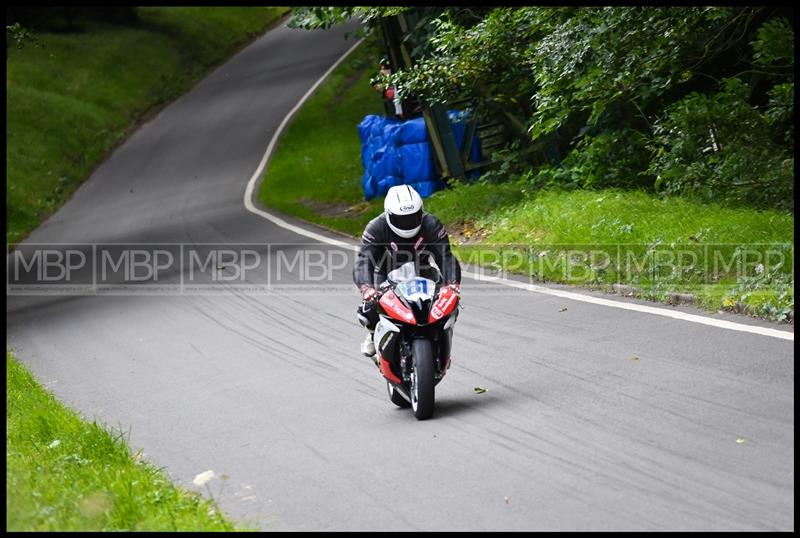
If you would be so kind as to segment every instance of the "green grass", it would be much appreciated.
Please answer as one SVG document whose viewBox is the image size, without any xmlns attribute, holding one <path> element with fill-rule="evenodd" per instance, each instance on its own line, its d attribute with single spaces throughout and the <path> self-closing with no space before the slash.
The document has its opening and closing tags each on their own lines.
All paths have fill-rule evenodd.
<svg viewBox="0 0 800 538">
<path fill-rule="evenodd" d="M 10 47 L 7 63 L 7 243 L 18 242 L 64 202 L 116 145 L 125 138 L 148 112 L 184 93 L 205 74 L 283 15 L 288 8 L 138 7 L 139 23 L 126 25 L 81 21 L 81 33 L 36 33 L 40 46 L 27 45 L 21 51 Z"/>
<path fill-rule="evenodd" d="M 524 183 L 495 185 L 465 185 L 433 195 L 427 205 L 430 211 L 442 216 L 446 221 L 465 223 L 456 239 L 455 249 L 463 260 L 527 275 L 537 280 L 572 284 L 609 289 L 613 283 L 633 285 L 644 298 L 669 302 L 673 293 L 692 293 L 698 305 L 711 309 L 743 310 L 755 315 L 783 321 L 793 309 L 793 216 L 782 212 L 727 208 L 713 204 L 703 204 L 680 197 L 661 198 L 644 192 L 609 189 L 597 191 L 546 191 L 526 193 Z"/>
<path fill-rule="evenodd" d="M 237 530 L 218 510 L 212 501 L 203 499 L 199 494 L 178 488 L 171 484 L 164 472 L 132 454 L 121 435 L 113 434 L 95 422 L 86 422 L 76 413 L 66 408 L 40 386 L 30 373 L 7 351 L 7 392 L 6 465 L 7 531 L 52 531 L 147 530 L 216 531 Z"/>
<path fill-rule="evenodd" d="M 436 193 L 429 199 L 428 206 L 449 221 L 467 221 L 488 231 L 490 240 L 507 243 L 572 243 L 576 244 L 617 243 L 757 243 L 793 242 L 793 215 L 781 212 L 726 208 L 715 204 L 703 204 L 681 197 L 660 198 L 646 192 L 609 189 L 597 191 L 586 190 L 525 192 L 522 183 L 492 185 L 480 184 L 464 185 L 456 189 Z"/>
<path fill-rule="evenodd" d="M 675 197 L 662 198 L 646 192 L 613 190 L 536 191 L 523 180 L 501 183 L 462 183 L 435 194 L 425 201 L 426 209 L 448 225 L 456 254 L 464 261 L 526 275 L 535 280 L 564 283 L 609 290 L 615 282 L 636 287 L 641 297 L 669 302 L 673 293 L 692 293 L 696 304 L 710 310 L 734 310 L 781 321 L 793 310 L 793 214 L 726 207 Z M 360 147 L 356 127 L 366 114 L 382 114 L 380 97 L 367 85 L 380 51 L 363 46 L 338 68 L 301 110 L 279 142 L 259 193 L 260 201 L 271 208 L 353 235 L 359 235 L 366 223 L 382 210 L 382 200 L 362 201 Z M 358 77 L 358 83 L 349 86 L 344 82 Z M 764 262 L 764 272 L 756 271 L 759 262 Z"/>
<path fill-rule="evenodd" d="M 376 71 L 375 66 L 380 54 L 374 37 L 363 43 L 341 64 L 304 105 L 281 137 L 259 191 L 260 202 L 286 213 L 353 234 L 360 233 L 367 221 L 372 218 L 382 201 L 367 203 L 363 201 L 360 181 L 363 170 L 360 160 L 360 143 L 356 127 L 366 114 L 382 114 L 383 107 L 380 95 L 370 86 L 369 81 Z"/>
</svg>

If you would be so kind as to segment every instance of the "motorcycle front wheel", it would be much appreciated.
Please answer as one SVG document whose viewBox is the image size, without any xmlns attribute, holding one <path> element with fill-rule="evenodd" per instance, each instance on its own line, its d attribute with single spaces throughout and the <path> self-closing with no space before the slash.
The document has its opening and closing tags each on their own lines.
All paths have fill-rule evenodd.
<svg viewBox="0 0 800 538">
<path fill-rule="evenodd" d="M 410 391 L 411 399 L 411 407 L 416 418 L 420 420 L 428 419 L 433 415 L 435 395 L 435 370 L 431 342 L 426 339 L 415 339 L 412 344 L 413 362 Z"/>
</svg>

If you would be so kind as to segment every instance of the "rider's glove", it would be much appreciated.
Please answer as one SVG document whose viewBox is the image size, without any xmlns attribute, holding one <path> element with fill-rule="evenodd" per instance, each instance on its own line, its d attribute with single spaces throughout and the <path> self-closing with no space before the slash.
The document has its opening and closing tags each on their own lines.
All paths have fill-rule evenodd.
<svg viewBox="0 0 800 538">
<path fill-rule="evenodd" d="M 373 301 L 381 293 L 373 287 L 368 285 L 361 286 L 362 299 L 367 302 Z"/>
</svg>

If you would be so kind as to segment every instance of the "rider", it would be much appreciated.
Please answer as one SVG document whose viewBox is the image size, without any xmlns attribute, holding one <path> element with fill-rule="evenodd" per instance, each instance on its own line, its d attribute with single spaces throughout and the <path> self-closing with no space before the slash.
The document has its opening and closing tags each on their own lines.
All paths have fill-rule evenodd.
<svg viewBox="0 0 800 538">
<path fill-rule="evenodd" d="M 369 357 L 376 353 L 372 335 L 379 318 L 375 306 L 375 300 L 381 294 L 376 287 L 385 281 L 389 272 L 410 261 L 415 261 L 421 266 L 432 259 L 442 276 L 443 285 L 453 287 L 458 292 L 460 287 L 461 269 L 458 261 L 451 253 L 448 235 L 442 223 L 434 216 L 423 211 L 422 197 L 410 185 L 399 185 L 389 189 L 384 202 L 384 212 L 370 221 L 363 232 L 361 244 L 353 270 L 353 280 L 361 293 L 363 301 L 357 310 L 359 322 L 370 332 L 361 346 L 361 353 Z"/>
</svg>

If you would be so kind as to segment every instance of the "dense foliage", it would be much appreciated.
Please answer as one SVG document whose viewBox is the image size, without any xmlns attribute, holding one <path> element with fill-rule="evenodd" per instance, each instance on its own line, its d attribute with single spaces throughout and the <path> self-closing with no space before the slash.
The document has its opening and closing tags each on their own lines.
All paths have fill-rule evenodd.
<svg viewBox="0 0 800 538">
<path fill-rule="evenodd" d="M 327 26 L 351 16 L 360 17 L 368 29 L 383 17 L 402 13 L 420 18 L 406 39 L 415 61 L 412 69 L 398 69 L 390 78 L 401 95 L 412 95 L 432 105 L 469 94 L 479 116 L 505 118 L 518 135 L 508 147 L 494 155 L 499 165 L 487 178 L 502 179 L 522 174 L 535 184 L 575 187 L 631 187 L 696 196 L 701 199 L 793 210 L 794 74 L 793 9 L 771 7 L 612 7 L 372 8 L 299 8 L 292 23 L 307 28 Z"/>
</svg>

